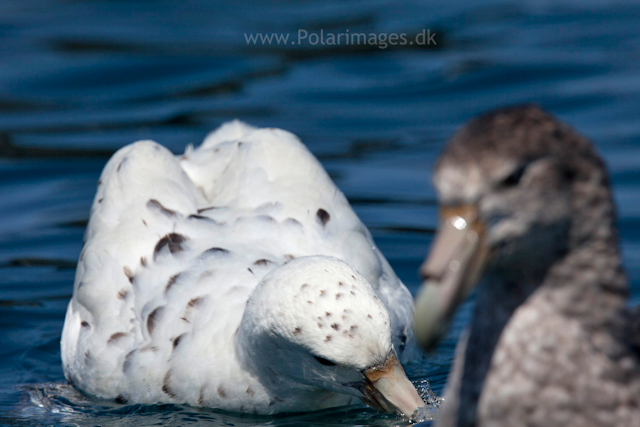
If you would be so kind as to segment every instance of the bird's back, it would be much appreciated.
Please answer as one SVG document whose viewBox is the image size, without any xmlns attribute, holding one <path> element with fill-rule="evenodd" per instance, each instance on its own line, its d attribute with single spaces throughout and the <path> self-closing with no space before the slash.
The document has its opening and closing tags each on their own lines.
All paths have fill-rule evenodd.
<svg viewBox="0 0 640 427">
<path fill-rule="evenodd" d="M 219 407 L 235 393 L 260 394 L 260 390 L 237 363 L 233 337 L 240 323 L 246 300 L 262 277 L 269 271 L 296 257 L 319 254 L 330 255 L 345 260 L 368 280 L 389 309 L 397 340 L 409 330 L 411 297 L 375 247 L 372 238 L 320 164 L 292 134 L 278 129 L 255 129 L 239 122 L 230 122 L 208 137 L 197 150 L 190 148 L 179 158 L 152 141 L 137 142 L 118 151 L 106 165 L 99 182 L 77 270 L 74 295 L 68 309 L 62 340 L 63 365 L 68 379 L 84 391 L 102 397 L 141 402 L 176 401 Z"/>
</svg>

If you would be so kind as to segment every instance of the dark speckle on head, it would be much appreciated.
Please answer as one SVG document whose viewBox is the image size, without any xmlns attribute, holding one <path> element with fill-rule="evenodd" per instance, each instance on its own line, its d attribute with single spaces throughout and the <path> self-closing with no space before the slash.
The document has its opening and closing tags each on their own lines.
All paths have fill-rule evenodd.
<svg viewBox="0 0 640 427">
<path fill-rule="evenodd" d="M 330 214 L 325 210 L 321 208 L 318 210 L 316 214 L 323 226 L 326 226 L 327 223 L 330 219 Z"/>
<path fill-rule="evenodd" d="M 101 204 L 103 202 L 104 198 L 101 198 L 97 200 L 98 204 Z"/>
<path fill-rule="evenodd" d="M 335 295 L 335 299 L 337 300 L 341 298 L 344 295 L 341 293 L 336 293 Z"/>
<path fill-rule="evenodd" d="M 325 338 L 324 342 L 328 342 L 331 341 L 331 335 L 327 335 Z"/>
<path fill-rule="evenodd" d="M 338 282 L 338 286 L 344 286 L 344 283 L 340 281 Z"/>
<path fill-rule="evenodd" d="M 246 390 L 246 394 L 250 396 L 254 396 L 255 393 L 254 392 L 250 385 Z"/>
<path fill-rule="evenodd" d="M 89 323 L 85 321 L 82 321 L 81 323 L 81 327 L 89 327 Z"/>
<path fill-rule="evenodd" d="M 340 328 L 339 324 L 335 323 L 330 326 L 335 330 L 338 331 Z"/>
<path fill-rule="evenodd" d="M 250 269 L 252 268 L 247 268 L 247 270 L 252 274 L 256 274 Z"/>
<path fill-rule="evenodd" d="M 370 319 L 372 319 L 372 316 L 369 314 L 366 316 Z"/>
<path fill-rule="evenodd" d="M 113 334 L 112 334 L 107 342 L 107 344 L 112 344 L 129 334 L 122 332 L 118 332 Z"/>
<path fill-rule="evenodd" d="M 174 217 L 176 215 L 176 211 L 167 208 L 163 206 L 160 202 L 155 199 L 151 199 L 147 202 L 146 207 L 150 210 L 156 212 L 158 212 L 170 218 L 170 217 Z"/>
<path fill-rule="evenodd" d="M 293 332 L 294 335 L 297 335 L 301 333 L 302 329 L 301 327 L 296 327 Z"/>
<path fill-rule="evenodd" d="M 289 260 L 290 260 L 297 258 L 293 255 L 289 254 L 285 254 L 284 257 L 285 258 Z"/>
<path fill-rule="evenodd" d="M 143 266 L 147 266 L 147 258 L 143 256 L 143 257 L 140 258 L 140 264 Z"/>
<path fill-rule="evenodd" d="M 351 275 L 352 279 L 356 280 L 355 279 L 355 276 L 353 275 Z"/>
<path fill-rule="evenodd" d="M 305 284 L 302 284 L 300 288 L 300 290 L 301 290 L 309 286 L 306 282 Z"/>
<path fill-rule="evenodd" d="M 165 236 L 159 240 L 155 247 L 154 252 L 154 260 L 156 259 L 159 253 L 163 248 L 168 247 L 169 251 L 173 254 L 183 250 L 182 243 L 188 239 L 184 236 L 177 233 L 170 233 Z"/>
<path fill-rule="evenodd" d="M 319 295 L 321 296 L 325 296 L 326 295 L 326 291 L 325 290 L 321 290 Z"/>
<path fill-rule="evenodd" d="M 320 329 L 322 329 L 324 325 L 325 324 L 323 324 L 319 322 L 317 324 Z"/>
<path fill-rule="evenodd" d="M 260 260 L 256 260 L 253 264 L 259 266 L 265 266 L 269 264 L 273 264 L 274 262 L 270 260 L 266 259 L 258 259 Z"/>
<path fill-rule="evenodd" d="M 125 300 L 128 294 L 128 292 L 127 290 L 123 288 L 118 292 L 117 297 L 120 299 Z"/>
<path fill-rule="evenodd" d="M 161 316 L 164 309 L 164 308 L 165 307 L 161 306 L 156 308 L 148 315 L 147 320 L 147 329 L 149 333 L 149 335 L 153 335 L 152 334 L 157 322 L 160 320 L 160 316 Z"/>
<path fill-rule="evenodd" d="M 329 312 L 325 312 L 325 316 L 328 317 L 330 317 L 332 314 Z"/>
<path fill-rule="evenodd" d="M 131 269 L 127 266 L 124 266 L 123 269 L 124 274 L 125 274 L 130 282 L 130 283 L 134 283 L 133 282 L 135 275 Z"/>
<path fill-rule="evenodd" d="M 355 292 L 351 291 L 350 290 L 350 294 L 355 296 L 357 294 Z"/>
<path fill-rule="evenodd" d="M 309 300 L 307 300 L 308 305 L 309 304 L 313 304 L 313 302 Z"/>
</svg>

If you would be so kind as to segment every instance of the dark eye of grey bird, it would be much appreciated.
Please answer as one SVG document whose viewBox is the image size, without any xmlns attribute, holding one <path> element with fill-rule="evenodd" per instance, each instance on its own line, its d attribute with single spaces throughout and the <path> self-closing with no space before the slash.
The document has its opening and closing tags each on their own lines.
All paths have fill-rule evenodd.
<svg viewBox="0 0 640 427">
<path fill-rule="evenodd" d="M 313 357 L 321 364 L 327 366 L 336 366 L 337 364 L 327 359 L 321 357 L 315 356 Z"/>
<path fill-rule="evenodd" d="M 505 188 L 511 188 L 517 186 L 520 182 L 523 175 L 529 163 L 523 163 L 517 167 L 505 178 L 500 182 L 500 187 Z"/>
</svg>

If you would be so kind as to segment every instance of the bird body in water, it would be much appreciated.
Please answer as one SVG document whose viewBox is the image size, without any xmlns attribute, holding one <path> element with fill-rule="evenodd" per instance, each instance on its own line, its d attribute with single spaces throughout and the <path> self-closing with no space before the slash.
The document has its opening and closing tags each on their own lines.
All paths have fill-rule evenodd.
<svg viewBox="0 0 640 427">
<path fill-rule="evenodd" d="M 62 334 L 61 355 L 66 378 L 84 393 L 122 403 L 183 403 L 240 412 L 264 414 L 307 411 L 357 403 L 359 398 L 375 408 L 410 414 L 423 403 L 395 356 L 406 358 L 411 344 L 411 296 L 376 247 L 371 236 L 317 160 L 293 134 L 277 129 L 257 129 L 235 120 L 212 133 L 199 148 L 189 147 L 184 155 L 176 156 L 155 142 L 141 141 L 122 148 L 110 159 L 101 176 L 77 269 L 73 296 L 69 305 Z"/>
<path fill-rule="evenodd" d="M 421 269 L 424 281 L 416 303 L 415 325 L 418 338 L 427 349 L 433 346 L 456 307 L 477 283 L 476 303 L 469 328 L 461 337 L 445 395 L 445 403 L 438 426 L 640 426 L 640 317 L 637 310 L 626 309 L 627 281 L 621 262 L 615 213 L 607 169 L 588 139 L 534 105 L 499 109 L 478 117 L 457 132 L 438 160 L 433 175 L 441 206 L 441 224 L 428 257 Z"/>
</svg>

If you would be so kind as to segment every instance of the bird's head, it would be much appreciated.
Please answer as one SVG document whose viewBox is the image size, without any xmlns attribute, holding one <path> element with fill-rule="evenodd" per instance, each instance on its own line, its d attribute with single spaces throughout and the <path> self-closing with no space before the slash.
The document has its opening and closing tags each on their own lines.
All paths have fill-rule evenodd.
<svg viewBox="0 0 640 427">
<path fill-rule="evenodd" d="M 556 259 L 599 232 L 608 233 L 612 227 L 597 228 L 598 220 L 613 218 L 607 174 L 603 163 L 587 140 L 536 106 L 526 105 L 493 111 L 471 121 L 452 138 L 436 163 L 433 179 L 439 198 L 440 210 L 440 225 L 428 257 L 421 268 L 423 284 L 416 301 L 415 321 L 416 335 L 424 347 L 431 348 L 443 333 L 454 310 L 478 281 L 483 272 L 490 270 L 516 283 L 520 280 L 539 279 Z M 608 212 L 593 213 L 586 208 L 591 205 Z"/>
<path fill-rule="evenodd" d="M 327 256 L 298 257 L 266 275 L 248 300 L 240 331 L 245 348 L 252 348 L 251 363 L 262 378 L 273 388 L 294 386 L 327 390 L 361 398 L 368 405 L 386 412 L 394 411 L 409 415 L 424 404 L 399 363 L 391 342 L 391 327 L 387 310 L 370 285 L 360 274 L 343 261 Z"/>
</svg>

